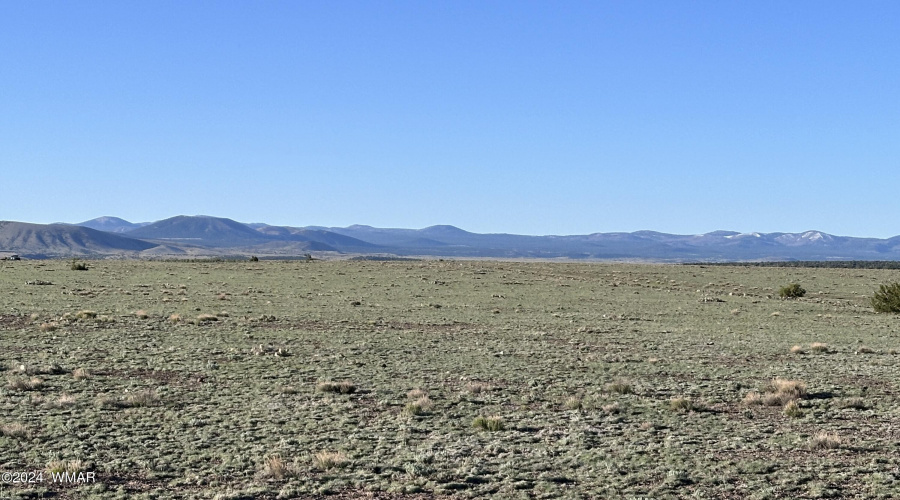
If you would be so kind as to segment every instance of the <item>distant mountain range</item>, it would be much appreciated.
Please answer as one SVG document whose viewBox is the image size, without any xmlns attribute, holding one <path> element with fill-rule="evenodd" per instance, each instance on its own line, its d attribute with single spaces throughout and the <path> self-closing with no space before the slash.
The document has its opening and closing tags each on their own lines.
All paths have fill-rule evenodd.
<svg viewBox="0 0 900 500">
<path fill-rule="evenodd" d="M 177 216 L 152 223 L 132 223 L 117 217 L 103 217 L 75 224 L 32 224 L 17 222 L 0 222 L 0 252 L 10 252 L 32 258 L 83 256 L 136 258 L 202 256 L 231 256 L 290 257 L 311 254 L 342 256 L 370 255 L 411 257 L 416 256 L 474 258 L 522 258 L 594 260 L 637 260 L 667 262 L 705 261 L 866 260 L 900 260 L 900 236 L 885 239 L 836 236 L 816 231 L 797 233 L 745 233 L 719 231 L 698 235 L 677 235 L 648 231 L 562 236 L 528 236 L 509 234 L 477 234 L 445 224 L 421 229 L 379 228 L 357 225 L 342 228 L 313 226 L 307 227 L 273 226 L 261 223 L 245 224 L 230 219 L 205 216 Z"/>
</svg>

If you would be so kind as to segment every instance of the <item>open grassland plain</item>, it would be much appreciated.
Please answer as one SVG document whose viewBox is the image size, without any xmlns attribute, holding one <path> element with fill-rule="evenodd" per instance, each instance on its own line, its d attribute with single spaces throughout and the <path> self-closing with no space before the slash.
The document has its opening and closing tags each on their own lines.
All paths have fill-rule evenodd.
<svg viewBox="0 0 900 500">
<path fill-rule="evenodd" d="M 879 284 L 900 280 L 899 271 L 654 265 L 444 261 L 380 262 L 350 261 L 173 262 L 87 261 L 88 270 L 73 270 L 68 261 L 0 262 L 0 471 L 44 473 L 44 483 L 0 483 L 0 497 L 61 498 L 552 498 L 894 498 L 900 491 L 900 318 L 874 312 L 867 301 Z M 96 481 L 50 482 L 49 472 L 96 473 Z M 779 299 L 778 288 L 796 282 L 808 291 L 803 298 Z"/>
</svg>

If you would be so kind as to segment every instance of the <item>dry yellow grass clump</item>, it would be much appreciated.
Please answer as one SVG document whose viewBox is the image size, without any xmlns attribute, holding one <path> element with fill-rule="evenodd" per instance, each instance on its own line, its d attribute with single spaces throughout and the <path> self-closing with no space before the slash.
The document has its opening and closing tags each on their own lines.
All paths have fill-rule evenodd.
<svg viewBox="0 0 900 500">
<path fill-rule="evenodd" d="M 628 381 L 622 380 L 619 380 L 606 384 L 604 388 L 606 392 L 622 394 L 633 394 L 634 390 L 633 386 Z"/>
<path fill-rule="evenodd" d="M 829 347 L 826 343 L 817 342 L 810 344 L 810 351 L 817 353 L 827 353 L 830 351 Z"/>
<path fill-rule="evenodd" d="M 140 407 L 151 406 L 157 403 L 160 399 L 155 390 L 149 389 L 128 394 L 125 398 L 123 402 L 125 406 L 134 407 Z"/>
<path fill-rule="evenodd" d="M 17 422 L 12 423 L 4 424 L 0 427 L 0 434 L 10 437 L 17 438 L 27 437 L 29 434 L 29 430 L 24 424 Z"/>
<path fill-rule="evenodd" d="M 348 462 L 348 458 L 343 452 L 337 451 L 320 451 L 314 455 L 313 460 L 314 467 L 324 470 L 343 467 Z"/>
<path fill-rule="evenodd" d="M 265 458 L 259 472 L 261 477 L 279 480 L 295 475 L 296 471 L 294 466 L 285 462 L 280 456 L 276 455 Z"/>
<path fill-rule="evenodd" d="M 45 323 L 42 323 L 39 327 L 40 331 L 45 332 L 49 332 L 56 331 L 58 328 L 58 324 L 54 322 L 49 322 Z"/>
<path fill-rule="evenodd" d="M 414 401 L 407 404 L 404 410 L 409 414 L 415 416 L 424 414 L 428 412 L 433 407 L 433 403 L 427 395 L 423 395 Z"/>
<path fill-rule="evenodd" d="M 697 410 L 699 408 L 691 399 L 683 397 L 677 397 L 670 400 L 669 405 L 670 409 L 677 412 L 689 412 Z"/>
<path fill-rule="evenodd" d="M 7 377 L 7 388 L 16 391 L 27 391 L 39 389 L 43 384 L 42 380 L 36 377 L 26 378 L 28 377 Z"/>
<path fill-rule="evenodd" d="M 425 390 L 418 388 L 417 388 L 410 390 L 407 394 L 407 398 L 415 400 L 427 395 L 426 391 L 423 391 Z"/>
<path fill-rule="evenodd" d="M 489 391 L 493 388 L 490 384 L 484 382 L 475 381 L 469 382 L 466 386 L 466 391 L 472 394 L 478 394 Z"/>
<path fill-rule="evenodd" d="M 62 473 L 77 474 L 84 470 L 84 462 L 81 460 L 63 460 L 55 459 L 57 460 L 52 460 L 47 464 L 46 469 L 48 472 L 56 474 Z"/>
<path fill-rule="evenodd" d="M 810 438 L 809 445 L 811 449 L 833 449 L 843 447 L 843 439 L 836 434 L 822 431 L 816 434 Z"/>
<path fill-rule="evenodd" d="M 783 379 L 779 378 L 775 378 L 763 388 L 762 395 L 758 392 L 751 392 L 746 395 L 743 400 L 744 404 L 749 405 L 784 406 L 791 402 L 801 399 L 806 395 L 806 385 L 801 381 Z"/>
<path fill-rule="evenodd" d="M 76 313 L 75 316 L 78 319 L 92 319 L 97 317 L 97 313 L 95 311 L 89 310 L 81 310 Z"/>
</svg>

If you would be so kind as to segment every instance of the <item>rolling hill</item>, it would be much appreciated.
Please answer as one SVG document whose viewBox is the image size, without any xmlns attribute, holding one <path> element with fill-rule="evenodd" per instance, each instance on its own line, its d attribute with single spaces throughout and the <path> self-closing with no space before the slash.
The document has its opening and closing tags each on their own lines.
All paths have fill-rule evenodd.
<svg viewBox="0 0 900 500">
<path fill-rule="evenodd" d="M 56 224 L 45 225 L 8 221 L 1 221 L 0 226 L 0 249 L 18 253 L 24 256 L 40 256 L 45 257 L 56 256 L 105 255 L 127 253 L 136 253 L 155 248 L 156 244 L 111 233 L 74 225 Z"/>
<path fill-rule="evenodd" d="M 146 222 L 142 223 L 132 223 L 126 220 L 117 217 L 107 216 L 103 216 L 90 220 L 75 224 L 75 225 L 94 229 L 102 231 L 118 233 L 125 233 L 150 224 Z"/>
<path fill-rule="evenodd" d="M 900 236 L 885 239 L 836 236 L 819 231 L 796 233 L 746 233 L 719 231 L 695 235 L 677 235 L 651 231 L 621 232 L 558 236 L 533 236 L 509 234 L 478 234 L 446 224 L 419 229 L 385 228 L 357 225 L 342 228 L 316 226 L 300 227 L 272 226 L 262 223 L 244 224 L 230 219 L 207 216 L 177 216 L 122 232 L 133 224 L 115 217 L 103 217 L 82 223 L 105 227 L 109 231 L 98 231 L 85 227 L 60 224 L 45 225 L 5 222 L 0 229 L 0 250 L 35 256 L 99 255 L 162 256 L 232 255 L 251 254 L 286 257 L 298 256 L 310 252 L 327 252 L 337 254 L 451 257 L 472 258 L 518 258 L 616 260 L 644 260 L 666 262 L 708 261 L 861 260 L 900 260 Z"/>
<path fill-rule="evenodd" d="M 212 247 L 230 247 L 251 246 L 271 241 L 271 238 L 245 225 L 230 219 L 207 216 L 177 216 L 155 222 L 133 230 L 128 233 L 130 237 L 154 240 L 171 244 L 184 243 Z"/>
</svg>

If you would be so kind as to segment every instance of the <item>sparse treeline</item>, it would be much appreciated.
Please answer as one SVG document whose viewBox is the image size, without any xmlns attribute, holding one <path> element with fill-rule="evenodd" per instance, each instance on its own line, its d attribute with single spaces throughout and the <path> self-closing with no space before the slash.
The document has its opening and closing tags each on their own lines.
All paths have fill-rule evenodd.
<svg viewBox="0 0 900 500">
<path fill-rule="evenodd" d="M 685 265 L 724 266 L 767 267 L 821 268 L 871 269 L 900 269 L 900 261 L 867 261 L 855 260 L 853 261 L 791 261 L 769 262 L 701 262 L 685 263 Z"/>
</svg>

